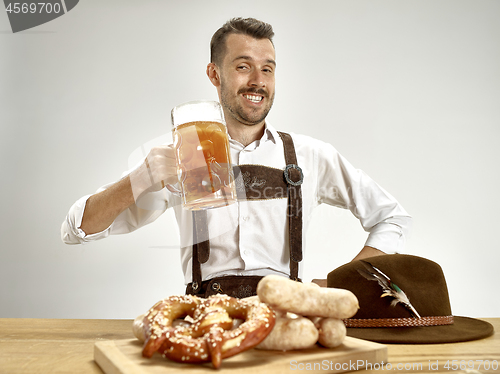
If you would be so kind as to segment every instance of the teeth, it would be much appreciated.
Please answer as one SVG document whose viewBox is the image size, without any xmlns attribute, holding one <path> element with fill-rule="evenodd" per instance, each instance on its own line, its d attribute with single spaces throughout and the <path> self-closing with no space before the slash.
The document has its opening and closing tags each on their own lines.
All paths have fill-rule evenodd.
<svg viewBox="0 0 500 374">
<path fill-rule="evenodd" d="M 244 95 L 244 97 L 251 101 L 256 103 L 260 102 L 263 98 L 262 96 L 248 95 Z"/>
</svg>

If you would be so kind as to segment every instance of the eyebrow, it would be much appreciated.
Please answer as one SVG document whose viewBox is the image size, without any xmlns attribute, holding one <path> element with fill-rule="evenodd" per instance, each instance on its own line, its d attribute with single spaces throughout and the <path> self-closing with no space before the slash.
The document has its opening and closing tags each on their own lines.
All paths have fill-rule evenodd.
<svg viewBox="0 0 500 374">
<path fill-rule="evenodd" d="M 251 56 L 243 55 L 241 56 L 239 56 L 233 59 L 233 62 L 238 60 L 241 59 L 245 60 L 249 60 L 253 61 L 254 60 Z M 276 64 L 275 60 L 271 59 L 267 59 L 266 62 L 271 65 L 276 66 Z"/>
</svg>

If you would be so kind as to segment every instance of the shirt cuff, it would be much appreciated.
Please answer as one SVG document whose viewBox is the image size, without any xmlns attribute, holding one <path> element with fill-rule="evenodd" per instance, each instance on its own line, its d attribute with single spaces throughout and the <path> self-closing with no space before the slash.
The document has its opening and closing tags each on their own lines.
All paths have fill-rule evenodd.
<svg viewBox="0 0 500 374">
<path fill-rule="evenodd" d="M 404 252 L 406 238 L 410 230 L 411 222 L 411 217 L 402 217 L 396 220 L 392 218 L 393 221 L 399 221 L 398 224 L 391 222 L 382 222 L 374 226 L 370 231 L 367 241 L 365 242 L 365 246 L 369 246 L 390 254 L 399 253 Z"/>
<path fill-rule="evenodd" d="M 86 195 L 75 202 L 72 207 L 71 207 L 61 228 L 61 237 L 64 243 L 69 244 L 83 244 L 104 238 L 109 236 L 110 228 L 111 226 L 100 232 L 88 235 L 80 228 L 87 200 L 92 195 Z"/>
</svg>

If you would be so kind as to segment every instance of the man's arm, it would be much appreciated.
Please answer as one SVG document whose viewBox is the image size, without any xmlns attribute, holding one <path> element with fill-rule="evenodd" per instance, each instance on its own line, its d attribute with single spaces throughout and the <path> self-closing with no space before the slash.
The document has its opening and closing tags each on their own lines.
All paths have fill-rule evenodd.
<svg viewBox="0 0 500 374">
<path fill-rule="evenodd" d="M 386 253 L 382 251 L 375 248 L 369 246 L 365 246 L 353 259 L 352 261 L 354 261 L 370 257 L 378 256 L 382 255 L 386 255 Z"/>
<path fill-rule="evenodd" d="M 141 165 L 127 176 L 104 190 L 91 196 L 87 201 L 85 207 L 80 228 L 88 235 L 100 232 L 109 227 L 118 216 L 122 212 L 135 203 L 138 197 L 147 191 L 157 191 L 163 188 L 165 183 L 175 183 L 177 180 L 175 161 L 173 146 L 164 146 L 154 147 Z"/>
<path fill-rule="evenodd" d="M 367 246 L 365 246 L 351 261 L 354 261 L 370 257 L 378 256 L 382 255 L 386 255 L 386 253 L 375 248 Z M 312 282 L 317 284 L 322 287 L 327 287 L 327 279 L 313 279 Z"/>
<path fill-rule="evenodd" d="M 118 215 L 135 202 L 130 181 L 130 176 L 127 176 L 105 190 L 93 195 L 87 200 L 80 228 L 84 231 L 86 235 L 91 235 L 102 231 L 111 225 Z"/>
<path fill-rule="evenodd" d="M 387 254 L 375 248 L 381 248 L 388 253 L 393 253 L 402 251 L 406 237 L 411 227 L 411 218 L 395 198 L 382 188 L 363 172 L 355 168 L 343 157 L 337 151 L 333 146 L 318 141 L 318 175 L 321 176 L 319 194 L 319 201 L 324 203 L 349 209 L 360 222 L 364 230 L 370 233 L 363 249 L 354 257 L 352 261 L 375 256 Z M 313 280 L 314 283 L 326 286 L 326 280 Z"/>
</svg>

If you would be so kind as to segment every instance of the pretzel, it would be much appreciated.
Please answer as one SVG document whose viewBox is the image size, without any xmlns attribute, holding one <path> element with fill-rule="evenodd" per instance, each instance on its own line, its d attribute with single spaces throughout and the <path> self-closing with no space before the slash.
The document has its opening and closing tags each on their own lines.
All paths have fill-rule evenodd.
<svg viewBox="0 0 500 374">
<path fill-rule="evenodd" d="M 177 362 L 195 363 L 212 362 L 213 367 L 219 369 L 222 359 L 230 357 L 255 346 L 261 342 L 269 333 L 273 329 L 275 322 L 274 312 L 266 305 L 257 301 L 232 298 L 226 295 L 217 295 L 204 299 L 189 295 L 169 297 L 156 303 L 141 320 L 139 316 L 134 323 L 134 332 L 138 339 L 145 338 L 142 355 L 148 358 L 152 357 L 155 352 L 159 352 L 162 356 Z M 194 322 L 190 324 L 183 323 L 174 327 L 173 322 L 177 319 L 190 316 Z M 233 329 L 233 319 L 240 319 L 245 320 L 237 328 Z M 138 326 L 143 323 L 142 329 Z"/>
<path fill-rule="evenodd" d="M 287 311 L 304 316 L 308 316 L 327 317 L 340 319 L 349 318 L 355 314 L 359 308 L 358 300 L 352 292 L 344 289 L 318 287 L 317 285 L 300 283 L 281 276 L 273 275 L 268 275 L 259 282 L 257 288 L 257 294 L 261 301 L 274 308 Z"/>
</svg>

